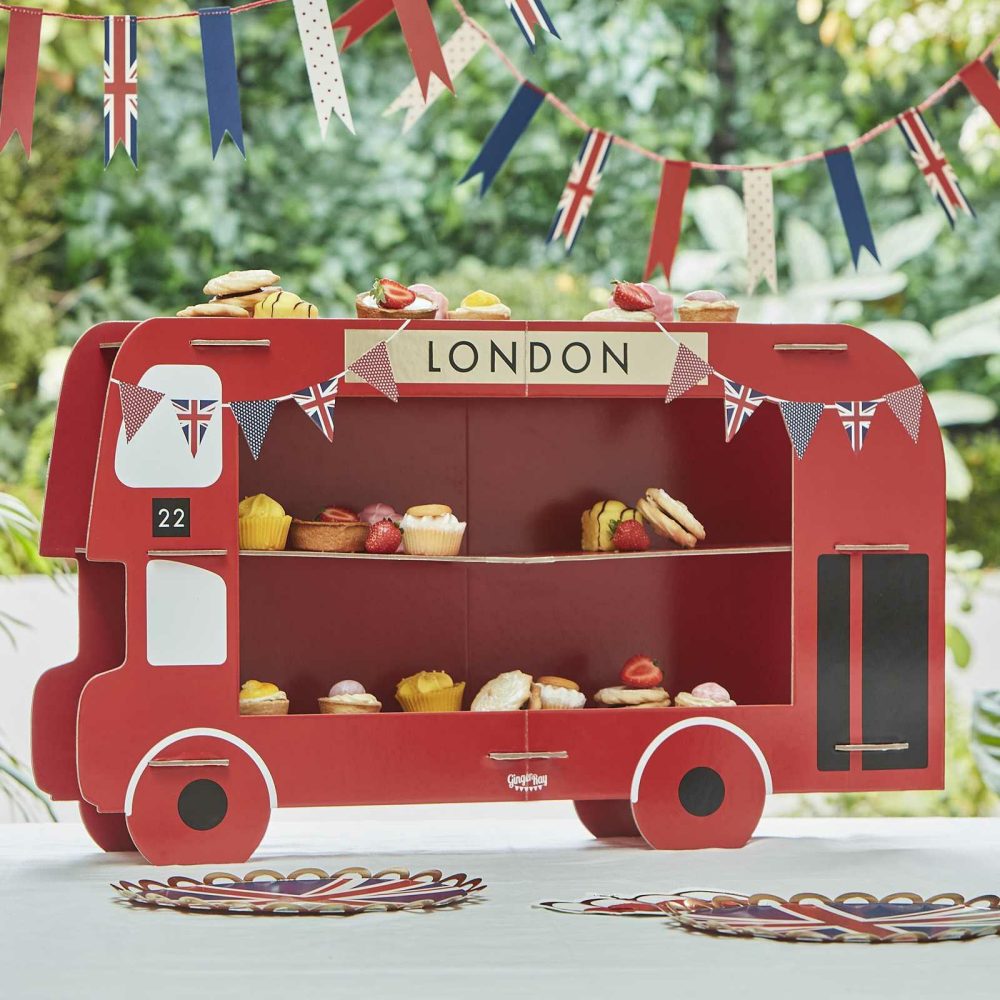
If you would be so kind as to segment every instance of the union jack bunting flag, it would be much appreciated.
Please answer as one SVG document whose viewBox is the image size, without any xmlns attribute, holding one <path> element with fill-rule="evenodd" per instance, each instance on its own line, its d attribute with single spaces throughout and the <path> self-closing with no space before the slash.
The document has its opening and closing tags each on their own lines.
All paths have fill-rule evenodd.
<svg viewBox="0 0 1000 1000">
<path fill-rule="evenodd" d="M 590 130 L 586 135 L 571 169 L 567 182 L 560 198 L 547 241 L 552 242 L 560 238 L 564 239 L 567 253 L 571 251 L 583 222 L 588 214 L 612 144 L 612 135 L 598 130 Z"/>
<path fill-rule="evenodd" d="M 750 387 L 723 377 L 726 442 L 730 442 L 762 402 L 766 400 L 766 395 Z"/>
<path fill-rule="evenodd" d="M 138 156 L 137 141 L 138 109 L 137 78 L 137 24 L 135 16 L 109 16 L 104 18 L 105 39 L 104 58 L 104 98 L 105 168 L 109 164 L 120 142 L 136 168 Z"/>
<path fill-rule="evenodd" d="M 873 418 L 878 405 L 878 401 L 855 401 L 851 402 L 836 402 L 836 408 L 851 444 L 852 451 L 859 452 L 863 446 Z"/>
<path fill-rule="evenodd" d="M 674 916 L 682 925 L 711 932 L 799 941 L 876 941 L 952 940 L 990 935 L 1000 931 L 1000 911 L 994 907 L 971 905 L 979 901 L 959 902 L 841 902 L 816 898 L 802 901 L 773 902 L 674 912 Z"/>
<path fill-rule="evenodd" d="M 334 434 L 334 412 L 339 381 L 339 377 L 321 381 L 303 388 L 293 393 L 293 397 L 305 413 L 322 432 L 328 441 L 332 442 Z"/>
<path fill-rule="evenodd" d="M 917 168 L 924 177 L 929 187 L 944 211 L 953 229 L 958 211 L 962 211 L 968 215 L 974 217 L 974 211 L 962 192 L 955 173 L 940 144 L 935 138 L 921 113 L 915 109 L 911 109 L 897 116 L 897 122 L 903 134 Z"/>
<path fill-rule="evenodd" d="M 540 26 L 556 38 L 560 37 L 544 5 L 541 0 L 506 0 L 506 5 L 532 51 L 535 50 L 534 26 Z"/>
<path fill-rule="evenodd" d="M 192 457 L 196 457 L 200 445 L 203 441 L 209 425 L 218 405 L 218 400 L 194 399 L 170 399 L 174 408 L 186 440 L 189 443 Z"/>
</svg>

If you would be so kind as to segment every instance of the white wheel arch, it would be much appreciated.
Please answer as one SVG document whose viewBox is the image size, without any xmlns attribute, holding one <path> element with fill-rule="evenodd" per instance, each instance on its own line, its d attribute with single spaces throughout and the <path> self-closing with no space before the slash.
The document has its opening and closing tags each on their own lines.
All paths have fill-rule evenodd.
<svg viewBox="0 0 1000 1000">
<path fill-rule="evenodd" d="M 772 794 L 773 790 L 772 778 L 769 766 L 761 748 L 744 730 L 728 720 L 704 716 L 688 718 L 672 725 L 656 736 L 646 748 L 640 758 L 633 776 L 630 793 L 630 800 L 634 805 L 638 800 L 638 790 L 644 770 L 652 756 L 666 741 L 679 732 L 693 727 L 704 726 L 718 728 L 731 733 L 745 743 L 757 760 L 761 769 L 767 794 Z"/>
<path fill-rule="evenodd" d="M 131 775 L 126 792 L 124 806 L 124 814 L 130 817 L 136 788 L 142 773 L 154 756 L 167 747 L 181 740 L 192 737 L 210 737 L 219 739 L 229 743 L 243 751 L 252 760 L 259 770 L 267 788 L 270 806 L 273 809 L 277 807 L 276 787 L 270 771 L 260 754 L 244 740 L 225 731 L 213 728 L 191 728 L 182 730 L 165 737 L 152 746 L 142 757 Z"/>
</svg>

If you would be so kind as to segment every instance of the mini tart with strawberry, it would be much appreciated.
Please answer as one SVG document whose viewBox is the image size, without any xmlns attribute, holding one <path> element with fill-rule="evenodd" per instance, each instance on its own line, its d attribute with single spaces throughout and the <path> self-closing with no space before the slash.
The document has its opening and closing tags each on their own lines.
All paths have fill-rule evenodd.
<svg viewBox="0 0 1000 1000">
<path fill-rule="evenodd" d="M 669 321 L 673 316 L 672 299 L 669 295 L 665 297 L 669 300 L 669 319 L 663 302 L 664 294 L 659 292 L 654 286 L 615 280 L 613 284 L 612 292 L 607 308 L 588 313 L 583 320 L 587 322 L 640 322 Z"/>
<path fill-rule="evenodd" d="M 356 296 L 356 311 L 358 318 L 381 319 L 391 318 L 408 319 L 434 319 L 438 311 L 438 304 L 396 281 L 386 278 L 377 278 L 370 290 L 360 293 Z"/>
<path fill-rule="evenodd" d="M 289 530 L 287 548 L 300 551 L 363 552 L 370 526 L 359 519 L 358 515 L 346 508 L 331 506 L 324 509 L 315 520 L 301 520 L 293 517 Z"/>
<path fill-rule="evenodd" d="M 458 308 L 448 313 L 448 318 L 454 320 L 510 320 L 512 311 L 494 294 L 480 289 L 473 292 L 463 298 Z"/>
</svg>

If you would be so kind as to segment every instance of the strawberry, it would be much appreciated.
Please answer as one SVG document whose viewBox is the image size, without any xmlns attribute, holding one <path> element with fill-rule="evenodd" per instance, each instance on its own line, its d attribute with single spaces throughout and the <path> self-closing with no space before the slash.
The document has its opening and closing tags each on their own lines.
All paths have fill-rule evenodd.
<svg viewBox="0 0 1000 1000">
<path fill-rule="evenodd" d="M 647 550 L 650 545 L 650 539 L 643 525 L 637 520 L 616 521 L 612 534 L 612 544 L 615 550 L 621 552 L 638 552 Z"/>
<path fill-rule="evenodd" d="M 663 680 L 663 674 L 658 665 L 658 661 L 644 654 L 637 654 L 625 662 L 620 674 L 620 679 L 625 686 L 633 688 L 652 688 L 660 686 Z"/>
<path fill-rule="evenodd" d="M 344 507 L 328 506 L 317 515 L 316 520 L 331 523 L 346 523 L 358 521 L 358 516 L 352 511 Z"/>
<path fill-rule="evenodd" d="M 613 284 L 612 302 L 624 311 L 642 311 L 652 309 L 653 305 L 652 297 L 645 289 L 634 283 L 615 280 Z"/>
<path fill-rule="evenodd" d="M 396 552 L 402 540 L 402 533 L 399 527 L 392 520 L 385 518 L 372 524 L 369 528 L 365 544 L 366 551 L 370 553 L 383 554 Z"/>
<path fill-rule="evenodd" d="M 416 293 L 400 283 L 391 279 L 379 278 L 373 284 L 371 292 L 375 301 L 382 309 L 395 310 L 403 309 L 416 300 Z"/>
</svg>

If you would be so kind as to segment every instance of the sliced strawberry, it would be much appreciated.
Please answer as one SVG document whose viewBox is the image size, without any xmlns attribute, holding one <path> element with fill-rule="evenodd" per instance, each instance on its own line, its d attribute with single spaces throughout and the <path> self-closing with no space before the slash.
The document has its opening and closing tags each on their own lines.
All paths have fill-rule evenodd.
<svg viewBox="0 0 1000 1000">
<path fill-rule="evenodd" d="M 332 523 L 346 523 L 358 521 L 358 516 L 352 511 L 344 507 L 328 506 L 317 516 L 317 520 Z"/>
<path fill-rule="evenodd" d="M 634 283 L 622 281 L 614 281 L 612 299 L 615 304 L 624 311 L 641 311 L 650 310 L 654 304 L 652 298 L 646 290 Z"/>
<path fill-rule="evenodd" d="M 662 684 L 663 674 L 658 665 L 659 662 L 644 654 L 632 656 L 624 665 L 620 674 L 620 679 L 625 686 L 633 688 L 654 688 Z"/>
<path fill-rule="evenodd" d="M 370 526 L 366 537 L 365 548 L 367 552 L 379 554 L 396 552 L 402 539 L 402 533 L 399 527 L 391 520 L 387 518 L 376 522 Z"/>
<path fill-rule="evenodd" d="M 636 520 L 618 521 L 612 535 L 612 544 L 616 551 L 623 552 L 635 552 L 644 551 L 650 547 L 650 539 L 642 523 Z"/>
<path fill-rule="evenodd" d="M 372 295 L 376 303 L 383 309 L 394 310 L 402 309 L 416 300 L 416 293 L 400 283 L 391 279 L 378 278 L 372 286 Z"/>
</svg>

